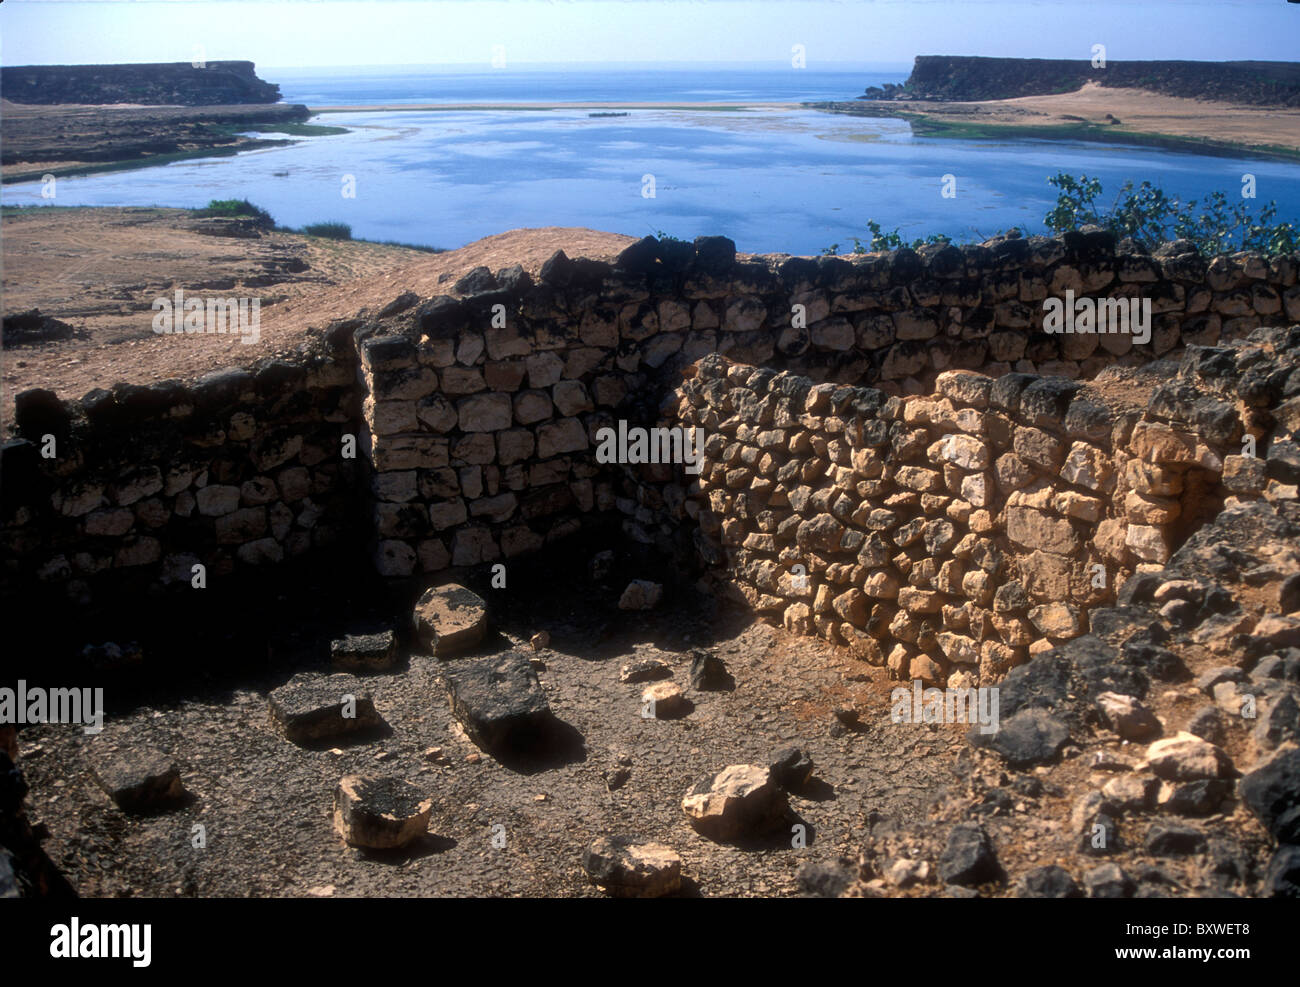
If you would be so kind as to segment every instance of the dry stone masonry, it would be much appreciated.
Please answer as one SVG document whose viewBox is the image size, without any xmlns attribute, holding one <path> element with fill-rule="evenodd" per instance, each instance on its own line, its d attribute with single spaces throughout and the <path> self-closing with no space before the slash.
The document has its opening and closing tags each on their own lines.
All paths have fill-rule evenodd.
<svg viewBox="0 0 1300 987">
<path fill-rule="evenodd" d="M 400 580 L 504 561 L 554 543 L 600 518 L 616 520 L 633 540 L 679 550 L 684 539 L 760 613 L 852 647 L 865 658 L 926 681 L 996 679 L 1039 649 L 1086 633 L 1089 608 L 1111 601 L 1128 574 L 1160 563 L 1227 498 L 1266 494 L 1265 459 L 1274 425 L 1267 411 L 1291 385 L 1285 369 L 1231 365 L 1215 345 L 1300 319 L 1296 258 L 1201 257 L 1184 241 L 1151 253 L 1094 231 L 847 257 L 738 257 L 728 239 L 638 241 L 612 263 L 555 255 L 539 271 L 477 269 L 425 303 L 408 292 L 377 313 L 334 324 L 294 358 L 212 375 L 194 384 L 117 385 L 70 403 L 39 389 L 17 396 L 17 436 L 5 445 L 5 596 L 88 604 L 127 586 L 144 597 L 190 592 L 200 568 L 208 581 L 229 583 L 299 557 L 364 545 L 379 575 Z M 704 461 L 699 477 L 672 463 L 602 463 L 595 454 L 601 430 L 622 424 L 702 429 Z M 1122 333 L 1042 333 L 1043 299 L 1064 296 L 1150 300 L 1153 313 L 1148 344 Z M 1170 356 L 1181 361 L 1176 379 L 1108 379 Z M 1281 421 L 1295 427 L 1292 399 Z"/>
</svg>

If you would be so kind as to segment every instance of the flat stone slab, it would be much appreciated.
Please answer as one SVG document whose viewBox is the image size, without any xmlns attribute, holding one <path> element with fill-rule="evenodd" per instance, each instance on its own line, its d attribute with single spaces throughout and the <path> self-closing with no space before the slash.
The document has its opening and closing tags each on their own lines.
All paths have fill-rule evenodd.
<svg viewBox="0 0 1300 987">
<path fill-rule="evenodd" d="M 520 651 L 511 651 L 498 656 L 460 663 L 450 668 L 446 674 L 448 698 L 452 711 L 472 741 L 487 752 L 523 751 L 540 740 L 552 719 L 549 704 L 527 655 Z"/>
<path fill-rule="evenodd" d="M 384 722 L 374 707 L 371 697 L 361 681 L 354 676 L 346 674 L 299 673 L 269 694 L 269 708 L 273 724 L 287 740 L 300 744 L 334 738 L 381 727 Z"/>
<path fill-rule="evenodd" d="M 782 820 L 788 804 L 786 794 L 776 783 L 769 768 L 751 764 L 730 765 L 715 775 L 701 780 L 683 798 L 682 809 L 697 832 L 716 841 L 725 841 L 769 831 Z"/>
<path fill-rule="evenodd" d="M 652 898 L 674 893 L 681 888 L 681 857 L 666 845 L 650 842 L 641 842 L 629 837 L 599 837 L 583 851 L 582 865 L 592 881 L 605 892 L 614 897 L 639 898 Z"/>
<path fill-rule="evenodd" d="M 620 682 L 627 683 L 636 683 L 652 681 L 669 677 L 672 673 L 671 667 L 661 659 L 651 658 L 640 658 L 627 663 L 622 666 L 620 673 Z"/>
<path fill-rule="evenodd" d="M 421 596 L 414 609 L 414 627 L 418 639 L 440 658 L 450 657 L 475 647 L 485 638 L 488 628 L 487 606 L 481 597 L 460 584 L 447 584 L 429 589 Z"/>
<path fill-rule="evenodd" d="M 433 802 L 418 787 L 398 779 L 354 774 L 342 777 L 335 791 L 334 828 L 349 845 L 378 849 L 393 849 L 407 845 L 427 832 Z"/>
<path fill-rule="evenodd" d="M 156 750 L 139 748 L 112 754 L 90 766 L 91 774 L 97 785 L 125 812 L 144 813 L 174 807 L 183 801 L 187 794 L 175 765 L 169 757 Z"/>
<path fill-rule="evenodd" d="M 333 666 L 337 669 L 349 671 L 371 671 L 391 668 L 397 660 L 397 638 L 392 630 L 362 634 L 349 634 L 331 641 L 330 649 Z"/>
</svg>

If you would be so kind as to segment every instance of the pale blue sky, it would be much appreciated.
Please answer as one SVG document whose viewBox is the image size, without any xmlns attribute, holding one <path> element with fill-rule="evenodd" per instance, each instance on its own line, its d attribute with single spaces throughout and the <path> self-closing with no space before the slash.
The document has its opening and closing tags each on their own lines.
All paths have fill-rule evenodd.
<svg viewBox="0 0 1300 987">
<path fill-rule="evenodd" d="M 789 62 L 792 45 L 804 44 L 809 70 L 830 62 L 909 63 L 917 53 L 1088 58 L 1093 44 L 1103 43 L 1111 60 L 1154 58 L 1294 60 L 1300 47 L 1300 5 L 1278 0 L 835 0 L 375 0 L 290 0 L 286 2 L 177 0 L 9 0 L 0 6 L 0 56 L 5 64 L 191 61 L 199 44 L 208 59 L 249 58 L 264 68 L 345 65 L 489 65 L 495 46 L 502 45 L 508 64 L 628 61 Z"/>
</svg>

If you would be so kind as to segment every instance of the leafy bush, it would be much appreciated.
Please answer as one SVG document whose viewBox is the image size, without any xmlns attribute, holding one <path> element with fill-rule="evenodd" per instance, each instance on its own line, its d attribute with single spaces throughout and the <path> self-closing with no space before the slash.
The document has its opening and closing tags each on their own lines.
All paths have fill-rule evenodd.
<svg viewBox="0 0 1300 987">
<path fill-rule="evenodd" d="M 1300 228 L 1294 223 L 1274 223 L 1279 208 L 1272 200 L 1253 216 L 1245 200 L 1231 204 L 1225 192 L 1215 192 L 1202 202 L 1198 213 L 1198 200 L 1182 201 L 1145 181 L 1135 188 L 1132 182 L 1125 183 L 1108 209 L 1098 208 L 1097 199 L 1102 195 L 1102 183 L 1085 175 L 1077 178 L 1060 172 L 1047 181 L 1059 191 L 1057 204 L 1043 219 L 1048 228 L 1057 233 L 1096 224 L 1120 237 L 1131 237 L 1151 246 L 1174 238 L 1193 241 L 1201 253 L 1209 256 L 1241 250 L 1254 251 L 1269 255 L 1300 250 Z"/>
<path fill-rule="evenodd" d="M 351 226 L 345 223 L 337 222 L 323 222 L 304 226 L 301 231 L 307 235 L 315 236 L 339 240 L 351 240 L 352 236 Z"/>
<path fill-rule="evenodd" d="M 1043 219 L 1049 232 L 1061 233 L 1092 225 L 1111 231 L 1119 238 L 1130 237 L 1150 247 L 1175 239 L 1191 240 L 1203 255 L 1212 256 L 1239 251 L 1253 251 L 1269 256 L 1300 251 L 1300 225 L 1293 222 L 1275 222 L 1279 208 L 1273 200 L 1253 214 L 1246 201 L 1232 202 L 1225 192 L 1214 192 L 1200 202 L 1189 199 L 1186 203 L 1145 181 L 1136 187 L 1131 181 L 1124 184 L 1109 207 L 1098 206 L 1103 190 L 1099 179 L 1060 173 L 1047 179 L 1059 192 L 1056 204 Z M 906 243 L 898 229 L 885 233 L 878 222 L 868 220 L 869 241 L 853 236 L 853 254 L 952 242 L 947 235 L 935 234 Z M 821 251 L 827 256 L 839 253 L 838 242 Z"/>
<path fill-rule="evenodd" d="M 253 218 L 260 226 L 270 227 L 274 226 L 274 220 L 268 212 L 254 205 L 246 199 L 233 199 L 217 200 L 211 200 L 206 208 L 195 210 L 196 215 L 208 217 Z"/>
</svg>

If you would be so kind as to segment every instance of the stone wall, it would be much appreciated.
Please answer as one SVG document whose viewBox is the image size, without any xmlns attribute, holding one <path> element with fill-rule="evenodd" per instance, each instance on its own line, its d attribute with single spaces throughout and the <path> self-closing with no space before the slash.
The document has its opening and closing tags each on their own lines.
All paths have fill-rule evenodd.
<svg viewBox="0 0 1300 987">
<path fill-rule="evenodd" d="M 1031 634 L 1060 639 L 1086 627 L 1085 607 L 1109 599 L 1126 570 L 1159 562 L 1221 495 L 1220 473 L 1244 422 L 1213 404 L 1194 404 L 1190 425 L 1166 428 L 1185 395 L 1116 413 L 1105 392 L 1076 382 L 1300 318 L 1296 257 L 1198 257 L 1187 243 L 1168 244 L 1152 256 L 1099 231 L 839 258 L 740 257 L 725 237 L 636 242 L 611 263 L 554 255 L 539 271 L 475 269 L 432 300 L 405 293 L 378 312 L 336 324 L 293 358 L 212 376 L 194 384 L 119 385 L 68 404 L 41 390 L 17 396 L 18 438 L 4 447 L 4 595 L 95 601 L 101 588 L 155 593 L 187 586 L 194 563 L 221 580 L 350 543 L 364 544 L 379 575 L 400 581 L 535 552 L 603 516 L 640 542 L 669 548 L 689 538 L 716 564 L 720 538 L 741 586 L 760 611 L 850 642 L 874 659 L 882 627 L 857 616 L 892 612 L 884 629 L 903 649 L 892 657 L 940 675 L 957 663 L 996 674 L 1025 657 Z M 700 425 L 707 436 L 708 471 L 694 501 L 679 467 L 598 462 L 598 431 L 619 423 Z M 1155 315 L 1149 344 L 1122 334 L 1044 334 L 1042 300 L 1069 291 L 1093 297 L 1151 298 Z M 792 599 L 768 584 L 795 549 L 808 552 L 810 588 Z M 41 457 L 43 436 L 55 435 L 57 455 Z M 1105 567 L 1104 586 L 1092 587 L 1090 565 Z M 356 459 L 344 459 L 347 437 L 356 437 Z"/>
<path fill-rule="evenodd" d="M 1295 495 L 1290 473 L 1270 475 L 1267 455 L 1287 453 L 1287 437 L 1300 423 L 1300 378 L 1293 363 L 1278 362 L 1263 341 L 1300 343 L 1300 329 L 1260 332 L 1240 353 L 1229 348 L 1187 347 L 1174 375 L 1105 375 L 1095 384 L 1016 373 L 993 377 L 966 371 L 944 372 L 931 396 L 891 397 L 876 389 L 839 386 L 706 356 L 682 386 L 662 424 L 704 429 L 706 461 L 681 510 L 661 512 L 668 527 L 691 517 L 699 524 L 701 555 L 714 567 L 713 578 L 758 613 L 797 633 L 819 635 L 900 676 L 940 684 L 996 681 L 1031 655 L 1087 633 L 1089 609 L 1115 601 L 1117 589 L 1135 572 L 1160 570 L 1174 549 L 1232 499 Z"/>
<path fill-rule="evenodd" d="M 51 391 L 27 390 L 16 398 L 17 437 L 5 443 L 3 455 L 4 596 L 11 601 L 21 598 L 79 604 L 151 599 L 168 590 L 190 589 L 194 564 L 205 565 L 207 586 L 231 585 L 246 573 L 314 552 L 325 552 L 364 526 L 363 510 L 356 496 L 358 459 L 344 459 L 344 435 L 356 440 L 356 371 L 349 340 L 341 346 L 324 346 L 293 361 L 269 361 L 254 369 L 213 373 L 188 386 L 176 380 L 93 391 L 77 402 L 61 402 Z"/>
<path fill-rule="evenodd" d="M 847 258 L 737 257 L 729 240 L 704 237 L 692 244 L 646 239 L 627 248 L 614 264 L 553 256 L 535 280 L 517 268 L 493 274 L 483 267 L 422 306 L 414 296 L 395 302 L 388 317 L 364 328 L 361 348 L 378 567 L 384 575 L 401 576 L 510 558 L 575 530 L 582 517 L 614 508 L 628 516 L 627 530 L 641 541 L 668 541 L 668 532 L 651 524 L 663 494 L 681 503 L 680 484 L 648 488 L 633 473 L 593 461 L 598 431 L 621 420 L 652 426 L 682 367 L 715 352 L 736 361 L 806 373 L 819 380 L 877 384 L 883 394 L 926 393 L 942 371 L 978 367 L 983 374 L 1040 373 L 1087 379 L 1112 366 L 1138 366 L 1190 344 L 1212 343 L 1300 313 L 1294 258 L 1224 257 L 1207 263 L 1181 242 L 1149 257 L 1101 232 L 1059 238 L 1006 238 L 971 247 L 937 247 Z M 1153 299 L 1150 343 L 1135 347 L 1131 334 L 1044 334 L 1042 300 L 1069 291 L 1088 296 Z M 1153 524 L 1133 535 L 1149 555 L 1167 534 Z M 1090 501 L 1073 506 L 1078 526 L 1101 508 Z M 1037 453 L 1044 464 L 1057 449 Z"/>
</svg>

